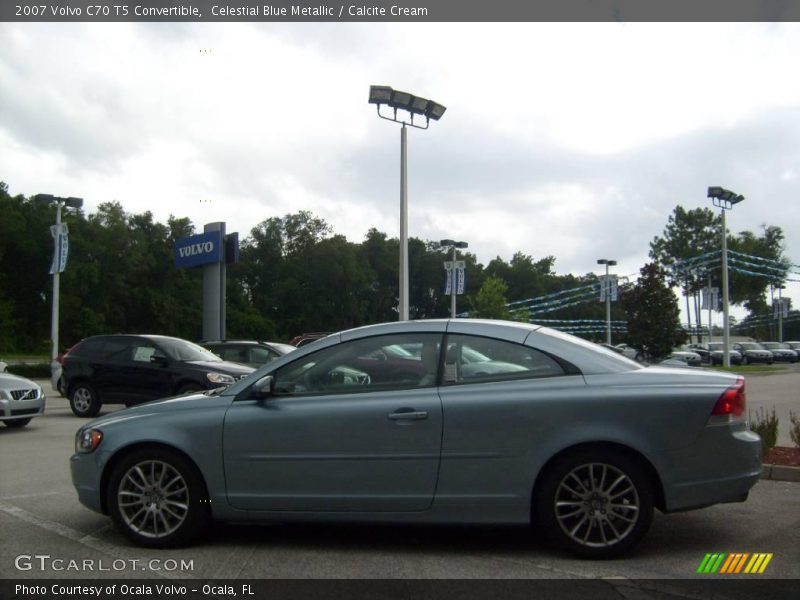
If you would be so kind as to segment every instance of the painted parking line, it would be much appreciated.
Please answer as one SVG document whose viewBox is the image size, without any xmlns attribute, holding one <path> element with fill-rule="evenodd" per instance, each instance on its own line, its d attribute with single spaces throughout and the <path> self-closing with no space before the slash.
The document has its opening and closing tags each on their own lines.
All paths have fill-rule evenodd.
<svg viewBox="0 0 800 600">
<path fill-rule="evenodd" d="M 129 552 L 125 552 L 125 549 L 98 539 L 91 534 L 86 535 L 76 530 L 55 521 L 41 518 L 22 508 L 0 501 L 0 511 L 22 521 L 86 547 L 104 554 L 113 559 L 128 561 L 133 557 L 142 563 L 147 562 L 139 557 L 135 557 Z M 183 571 L 148 570 L 148 576 L 170 579 L 195 579 L 194 575 Z M 131 571 L 119 571 L 119 575 Z M 108 528 L 104 527 L 100 532 Z"/>
</svg>

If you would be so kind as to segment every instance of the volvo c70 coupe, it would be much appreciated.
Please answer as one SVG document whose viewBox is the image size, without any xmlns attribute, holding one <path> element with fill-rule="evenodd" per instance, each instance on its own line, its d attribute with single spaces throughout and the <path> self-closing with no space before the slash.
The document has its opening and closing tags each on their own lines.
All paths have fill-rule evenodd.
<svg viewBox="0 0 800 600">
<path fill-rule="evenodd" d="M 744 500 L 761 473 L 760 438 L 746 427 L 745 381 L 739 376 L 711 371 L 641 365 L 593 343 L 537 325 L 495 321 L 460 319 L 399 322 L 363 327 L 331 335 L 277 359 L 226 388 L 155 401 L 100 417 L 78 430 L 70 470 L 81 503 L 110 517 L 122 533 L 138 544 L 159 548 L 186 544 L 204 532 L 209 519 L 230 522 L 309 520 L 408 523 L 537 524 L 556 544 L 582 557 L 605 558 L 629 552 L 648 530 L 655 509 L 666 513 Z"/>
</svg>

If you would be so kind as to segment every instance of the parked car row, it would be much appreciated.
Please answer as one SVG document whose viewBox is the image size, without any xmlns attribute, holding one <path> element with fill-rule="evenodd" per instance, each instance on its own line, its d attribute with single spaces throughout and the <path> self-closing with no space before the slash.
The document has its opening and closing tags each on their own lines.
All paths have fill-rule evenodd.
<svg viewBox="0 0 800 600">
<path fill-rule="evenodd" d="M 800 361 L 800 342 L 733 342 L 729 349 L 730 365 L 744 365 L 760 363 L 771 364 L 775 362 L 794 363 Z M 700 366 L 704 364 L 723 365 L 723 345 L 720 341 L 707 344 L 690 344 L 685 347 L 675 349 L 660 363 L 675 366 Z M 604 343 L 600 345 L 639 362 L 645 362 L 644 353 L 626 344 L 611 345 Z"/>
</svg>

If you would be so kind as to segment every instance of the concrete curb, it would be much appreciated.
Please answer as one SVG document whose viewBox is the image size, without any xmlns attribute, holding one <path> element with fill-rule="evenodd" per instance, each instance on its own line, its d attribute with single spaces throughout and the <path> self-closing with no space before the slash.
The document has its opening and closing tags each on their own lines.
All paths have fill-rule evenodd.
<svg viewBox="0 0 800 600">
<path fill-rule="evenodd" d="M 778 465 L 764 464 L 762 470 L 761 479 L 766 479 L 778 481 L 800 482 L 800 467 Z"/>
</svg>

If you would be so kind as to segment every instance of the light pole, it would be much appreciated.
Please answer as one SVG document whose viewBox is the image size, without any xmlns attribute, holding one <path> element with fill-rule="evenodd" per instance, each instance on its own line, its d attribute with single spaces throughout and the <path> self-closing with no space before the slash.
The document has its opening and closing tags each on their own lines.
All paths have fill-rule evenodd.
<svg viewBox="0 0 800 600">
<path fill-rule="evenodd" d="M 611 287 L 609 277 L 609 267 L 617 264 L 616 260 L 604 259 L 598 259 L 596 264 L 604 264 L 606 268 L 605 271 L 605 278 L 603 286 L 606 304 L 606 312 L 607 330 L 606 343 L 611 346 L 611 320 L 610 297 Z"/>
<path fill-rule="evenodd" d="M 776 286 L 778 293 L 778 342 L 783 342 L 783 308 L 782 291 L 786 287 L 780 284 Z"/>
<path fill-rule="evenodd" d="M 711 198 L 714 206 L 720 208 L 722 213 L 722 277 L 723 313 L 723 363 L 724 367 L 730 367 L 730 358 L 729 354 L 730 344 L 729 315 L 728 265 L 727 254 L 727 242 L 726 211 L 731 209 L 736 204 L 744 200 L 744 196 L 718 186 L 708 187 L 707 197 Z"/>
<path fill-rule="evenodd" d="M 457 249 L 464 249 L 468 247 L 468 243 L 466 242 L 447 239 L 440 241 L 440 247 L 448 247 L 452 248 L 452 263 L 450 271 L 451 309 L 451 318 L 456 319 L 457 278 L 456 262 L 457 258 Z"/>
<path fill-rule="evenodd" d="M 59 323 L 60 279 L 60 273 L 65 268 L 67 256 L 67 226 L 61 222 L 61 212 L 63 207 L 80 208 L 83 204 L 83 199 L 72 197 L 58 197 L 48 194 L 39 194 L 34 197 L 36 201 L 46 204 L 54 204 L 56 208 L 56 216 L 55 225 L 50 228 L 54 239 L 55 246 L 53 262 L 51 268 L 51 272 L 53 276 L 52 306 L 51 315 L 51 374 L 56 368 L 56 359 L 58 355 Z"/>
<path fill-rule="evenodd" d="M 377 113 L 380 118 L 401 124 L 400 207 L 400 250 L 399 273 L 399 320 L 409 320 L 408 232 L 407 171 L 407 125 L 420 129 L 427 129 L 431 119 L 439 120 L 445 112 L 445 107 L 433 101 L 418 97 L 406 92 L 397 91 L 388 86 L 374 86 L 370 86 L 369 103 L 376 105 Z M 393 110 L 392 116 L 386 116 L 381 113 L 381 108 L 384 104 Z M 425 116 L 425 126 L 414 123 L 414 115 Z M 398 117 L 398 110 L 404 111 L 410 115 L 410 121 Z"/>
</svg>

